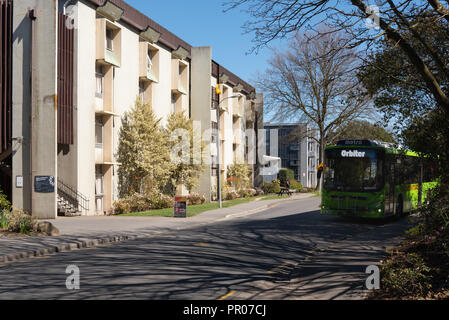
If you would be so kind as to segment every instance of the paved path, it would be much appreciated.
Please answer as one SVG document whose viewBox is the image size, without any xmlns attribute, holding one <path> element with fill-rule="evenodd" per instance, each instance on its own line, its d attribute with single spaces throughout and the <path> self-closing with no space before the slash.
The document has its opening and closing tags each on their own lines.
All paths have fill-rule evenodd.
<svg viewBox="0 0 449 320">
<path fill-rule="evenodd" d="M 406 218 L 399 221 L 376 223 L 364 223 L 323 216 L 319 212 L 319 198 L 296 201 L 286 201 L 273 208 L 251 215 L 229 219 L 181 230 L 173 229 L 160 234 L 155 234 L 129 241 L 102 246 L 89 250 L 75 250 L 0 266 L 0 299 L 184 299 L 188 300 L 205 299 L 362 299 L 366 293 L 362 288 L 366 278 L 365 270 L 368 265 L 375 264 L 384 256 L 386 248 L 398 242 L 409 225 Z M 70 291 L 65 288 L 66 277 L 65 270 L 68 265 L 79 266 L 81 274 L 81 290 Z"/>
<path fill-rule="evenodd" d="M 229 219 L 239 216 L 253 214 L 277 205 L 283 202 L 314 197 L 310 194 L 298 194 L 293 197 L 280 200 L 256 201 L 222 209 L 205 212 L 194 217 L 183 219 L 160 217 L 119 217 L 115 216 L 59 218 L 55 220 L 49 220 L 60 232 L 61 236 L 55 237 L 50 237 L 15 239 L 0 239 L 0 263 L 14 261 L 34 256 L 95 246 L 101 244 L 134 239 L 162 233 L 172 230 L 186 229 Z"/>
</svg>

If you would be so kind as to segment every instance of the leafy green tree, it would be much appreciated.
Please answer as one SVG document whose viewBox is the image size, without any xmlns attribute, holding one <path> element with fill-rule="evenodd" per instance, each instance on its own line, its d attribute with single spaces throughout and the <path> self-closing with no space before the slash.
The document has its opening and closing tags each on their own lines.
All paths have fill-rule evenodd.
<svg viewBox="0 0 449 320">
<path fill-rule="evenodd" d="M 385 114 L 385 120 L 394 119 L 395 129 L 400 135 L 401 141 L 407 148 L 434 157 L 439 157 L 442 169 L 442 184 L 449 182 L 449 155 L 447 147 L 449 143 L 449 132 L 447 124 L 449 118 L 449 114 L 434 97 L 428 88 L 424 79 L 419 75 L 402 50 L 389 41 L 383 40 L 377 52 L 370 55 L 366 63 L 361 69 L 358 76 L 374 100 L 375 106 Z M 405 34 L 404 36 L 428 62 L 429 68 L 441 86 L 443 91 L 448 93 L 449 83 L 448 73 L 439 64 L 449 65 L 449 30 L 447 22 L 436 20 L 430 16 L 414 19 L 415 30 L 425 39 L 425 44 L 418 38 Z M 427 47 L 433 47 L 434 54 Z"/>
<path fill-rule="evenodd" d="M 167 140 L 171 151 L 178 151 L 177 147 L 176 146 L 184 142 L 186 150 L 185 154 L 186 158 L 182 159 L 182 155 L 179 154 L 174 156 L 180 156 L 177 164 L 172 158 L 172 162 L 175 162 L 170 171 L 170 178 L 165 189 L 166 193 L 172 195 L 176 192 L 176 188 L 181 185 L 185 186 L 189 192 L 198 186 L 200 174 L 204 169 L 204 165 L 202 162 L 201 157 L 196 161 L 194 154 L 194 140 L 193 121 L 186 116 L 185 113 L 173 113 L 168 117 L 166 129 Z M 200 156 L 205 145 L 201 144 L 201 150 L 198 150 Z M 182 153 L 182 148 L 178 152 Z"/>
<path fill-rule="evenodd" d="M 122 126 L 120 131 L 117 158 L 121 164 L 118 171 L 119 181 L 119 189 L 120 197 L 124 198 L 135 193 L 143 193 L 158 192 L 164 188 L 170 177 L 171 171 L 173 166 L 170 160 L 170 153 L 165 134 L 161 127 L 160 119 L 156 118 L 150 106 L 137 99 L 133 108 L 122 117 Z"/>
<path fill-rule="evenodd" d="M 360 140 L 376 140 L 384 142 L 390 142 L 395 143 L 396 141 L 392 134 L 386 130 L 381 126 L 377 124 L 373 124 L 367 121 L 354 120 L 339 129 L 331 135 L 331 144 L 335 143 L 339 140 L 353 140 L 351 139 Z"/>
</svg>

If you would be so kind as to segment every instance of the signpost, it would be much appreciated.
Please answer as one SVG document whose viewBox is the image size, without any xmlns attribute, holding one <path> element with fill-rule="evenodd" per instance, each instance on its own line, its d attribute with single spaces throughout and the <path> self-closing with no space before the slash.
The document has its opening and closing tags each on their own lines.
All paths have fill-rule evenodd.
<svg viewBox="0 0 449 320">
<path fill-rule="evenodd" d="M 177 218 L 187 218 L 187 197 L 180 196 L 178 196 L 176 197 L 175 198 L 174 213 L 174 217 Z"/>
</svg>

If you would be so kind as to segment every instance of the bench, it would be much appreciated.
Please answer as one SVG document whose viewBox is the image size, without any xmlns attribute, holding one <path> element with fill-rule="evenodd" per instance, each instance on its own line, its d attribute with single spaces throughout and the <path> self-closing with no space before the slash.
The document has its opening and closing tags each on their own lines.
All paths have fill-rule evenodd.
<svg viewBox="0 0 449 320">
<path fill-rule="evenodd" d="M 286 195 L 291 196 L 293 194 L 291 190 L 287 188 L 283 187 L 281 187 L 281 189 L 279 193 L 277 194 L 280 196 Z"/>
</svg>

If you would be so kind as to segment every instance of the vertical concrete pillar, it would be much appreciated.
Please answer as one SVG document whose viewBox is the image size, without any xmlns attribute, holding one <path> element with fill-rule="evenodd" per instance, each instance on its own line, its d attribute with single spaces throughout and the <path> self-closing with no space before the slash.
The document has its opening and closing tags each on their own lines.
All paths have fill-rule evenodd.
<svg viewBox="0 0 449 320">
<path fill-rule="evenodd" d="M 259 188 L 263 188 L 263 184 L 264 180 L 261 174 L 261 170 L 262 166 L 261 161 L 261 157 L 266 154 L 266 150 L 259 150 L 260 139 L 261 140 L 265 138 L 259 135 L 258 129 L 264 129 L 264 97 L 263 93 L 256 93 L 255 115 L 256 117 L 254 125 L 255 132 L 256 138 L 255 144 L 256 148 L 256 153 L 255 158 L 256 162 L 254 171 L 255 175 L 254 180 L 254 186 Z"/>
<path fill-rule="evenodd" d="M 58 11 L 57 0 L 22 0 L 14 2 L 14 33 L 13 37 L 14 63 L 14 88 L 13 137 L 23 137 L 23 141 L 16 148 L 13 158 L 13 205 L 20 209 L 30 210 L 34 216 L 40 219 L 56 218 L 57 214 L 57 15 Z M 53 192 L 47 189 L 46 192 L 36 192 L 34 185 L 35 177 L 50 177 L 49 181 L 55 184 Z M 17 188 L 15 181 L 17 176 L 23 176 L 24 183 L 22 188 Z M 34 9 L 36 19 L 32 22 L 28 15 L 28 9 Z M 31 31 L 32 25 L 34 29 L 33 35 Z"/>
<path fill-rule="evenodd" d="M 201 122 L 201 127 L 203 138 L 205 130 L 211 130 L 211 102 L 212 98 L 211 87 L 212 61 L 212 52 L 211 47 L 199 47 L 197 48 L 192 48 L 191 55 L 192 55 L 191 66 L 191 115 L 193 120 Z M 211 198 L 211 165 L 207 164 L 200 177 L 199 186 L 197 192 L 204 195 L 209 202 Z M 203 162 L 210 163 L 211 154 L 210 141 L 207 141 L 203 156 Z M 207 131 L 209 136 L 206 138 L 210 140 L 210 135 L 211 131 Z"/>
</svg>

